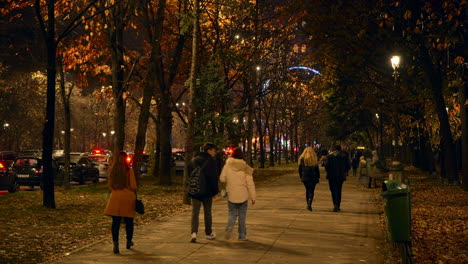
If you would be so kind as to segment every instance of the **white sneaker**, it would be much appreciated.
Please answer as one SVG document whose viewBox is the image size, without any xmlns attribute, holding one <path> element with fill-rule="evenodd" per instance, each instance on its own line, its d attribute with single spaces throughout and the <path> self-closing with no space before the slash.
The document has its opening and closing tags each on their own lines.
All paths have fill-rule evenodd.
<svg viewBox="0 0 468 264">
<path fill-rule="evenodd" d="M 197 233 L 193 232 L 191 235 L 191 241 L 189 242 L 193 243 L 196 243 Z"/>
<path fill-rule="evenodd" d="M 206 239 L 210 240 L 214 240 L 216 237 L 216 235 L 213 231 L 210 235 L 206 235 Z"/>
</svg>

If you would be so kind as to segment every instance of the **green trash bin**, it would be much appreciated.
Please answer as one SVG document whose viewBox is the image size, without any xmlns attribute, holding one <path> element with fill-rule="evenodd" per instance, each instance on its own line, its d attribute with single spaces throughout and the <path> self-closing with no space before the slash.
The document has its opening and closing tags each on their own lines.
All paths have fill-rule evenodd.
<svg viewBox="0 0 468 264">
<path fill-rule="evenodd" d="M 411 215 L 409 186 L 402 182 L 394 180 L 385 181 L 383 196 L 385 200 L 384 210 L 386 219 L 388 234 L 390 239 L 395 242 L 405 242 L 410 241 L 411 235 Z"/>
</svg>

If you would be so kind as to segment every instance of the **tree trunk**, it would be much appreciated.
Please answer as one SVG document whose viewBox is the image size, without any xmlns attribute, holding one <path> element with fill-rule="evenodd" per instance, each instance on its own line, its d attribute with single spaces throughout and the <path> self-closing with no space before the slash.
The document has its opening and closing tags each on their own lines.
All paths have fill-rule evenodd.
<svg viewBox="0 0 468 264">
<path fill-rule="evenodd" d="M 186 133 L 185 150 L 185 165 L 183 181 L 183 204 L 190 204 L 190 199 L 187 192 L 189 172 L 188 167 L 190 163 L 193 156 L 194 147 L 194 143 L 193 138 L 195 134 L 195 113 L 196 109 L 195 100 L 195 94 L 197 89 L 198 67 L 198 55 L 199 29 L 199 19 L 200 15 L 199 10 L 199 0 L 194 0 L 193 4 L 194 4 L 193 16 L 192 51 L 191 66 L 190 77 L 189 98 L 188 121 L 188 125 Z"/>
<path fill-rule="evenodd" d="M 160 107 L 160 103 L 158 101 L 158 105 L 157 109 L 158 112 L 156 116 L 155 123 L 155 135 L 156 133 L 155 153 L 153 163 L 153 175 L 154 177 L 158 177 L 159 169 L 159 163 L 161 154 L 160 141 L 160 110 L 159 112 Z"/>
<path fill-rule="evenodd" d="M 63 183 L 64 189 L 70 189 L 70 148 L 71 116 L 70 103 L 71 87 L 68 96 L 66 93 L 65 80 L 65 76 L 62 64 L 60 66 L 60 92 L 63 104 L 64 110 L 64 160 L 63 179 Z"/>
<path fill-rule="evenodd" d="M 172 154 L 171 140 L 172 136 L 172 112 L 170 95 L 167 90 L 162 96 L 162 103 L 160 125 L 160 139 L 161 149 L 159 173 L 160 179 L 160 184 L 165 185 L 171 185 L 172 183 L 171 174 Z"/>
<path fill-rule="evenodd" d="M 260 155 L 259 160 L 259 168 L 265 168 L 265 157 L 264 140 L 264 136 L 262 124 L 261 105 L 261 98 L 259 98 L 258 101 L 258 107 L 257 124 L 257 129 L 259 140 Z"/>
<path fill-rule="evenodd" d="M 465 191 L 468 191 L 468 87 L 465 85 L 460 87 L 460 97 L 461 115 L 462 137 L 462 173 L 463 187 Z"/>
<path fill-rule="evenodd" d="M 56 47 L 57 49 L 55 38 L 55 1 L 47 1 L 48 12 L 47 29 L 44 29 L 45 40 L 47 48 L 47 101 L 44 126 L 43 131 L 42 157 L 43 161 L 43 177 L 42 181 L 43 189 L 43 206 L 47 208 L 56 208 L 54 189 L 54 169 L 52 166 L 52 156 L 55 122 L 55 95 L 56 73 Z M 37 16 L 39 17 L 42 15 L 38 13 Z"/>
<path fill-rule="evenodd" d="M 425 56 L 426 60 L 424 64 L 426 72 L 429 76 L 433 99 L 435 101 L 437 114 L 438 114 L 440 125 L 440 133 L 443 152 L 444 162 L 443 166 L 444 166 L 448 180 L 451 183 L 458 179 L 458 175 L 456 159 L 455 152 L 455 147 L 451 131 L 447 112 L 442 90 L 442 74 L 438 65 L 433 64 L 428 52 Z"/>
<path fill-rule="evenodd" d="M 148 37 L 151 41 L 152 47 L 149 64 L 149 68 L 143 92 L 143 100 L 141 105 L 141 109 L 139 117 L 138 127 L 135 145 L 134 168 L 138 169 L 134 171 L 138 180 L 140 173 L 141 161 L 146 142 L 146 136 L 148 124 L 149 112 L 156 82 L 164 82 L 164 69 L 159 65 L 162 64 L 161 43 L 163 27 L 163 23 L 165 18 L 165 10 L 166 0 L 159 0 L 156 18 L 154 22 L 149 16 L 145 17 L 145 23 L 148 33 Z M 145 10 L 150 8 L 152 8 L 146 5 L 141 7 Z M 145 12 L 146 15 L 151 12 Z M 155 81 L 154 76 L 158 76 L 157 77 Z"/>
<path fill-rule="evenodd" d="M 253 165 L 252 148 L 252 143 L 254 124 L 254 112 L 255 94 L 252 90 L 250 83 L 246 80 L 245 82 L 244 80 L 244 86 L 248 93 L 247 98 L 248 102 L 247 103 L 247 143 L 246 154 L 248 165 L 249 163 L 252 167 Z"/>
<path fill-rule="evenodd" d="M 112 80 L 112 86 L 115 103 L 114 129 L 115 133 L 114 135 L 113 150 L 115 156 L 120 152 L 124 150 L 125 137 L 126 103 L 124 92 L 124 66 L 123 33 L 125 25 L 124 21 L 125 13 L 123 5 L 128 4 L 124 1 L 115 6 L 113 12 L 109 12 L 111 13 L 109 21 L 113 21 L 108 25 L 109 31 L 109 44 L 111 48 L 111 58 Z"/>
</svg>

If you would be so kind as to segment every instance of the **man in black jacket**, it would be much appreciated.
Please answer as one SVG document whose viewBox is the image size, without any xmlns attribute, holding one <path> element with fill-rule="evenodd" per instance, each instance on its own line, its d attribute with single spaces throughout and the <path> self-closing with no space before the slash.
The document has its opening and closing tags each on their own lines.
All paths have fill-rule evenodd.
<svg viewBox="0 0 468 264">
<path fill-rule="evenodd" d="M 325 167 L 327 174 L 327 178 L 329 182 L 329 186 L 332 194 L 332 198 L 334 206 L 333 212 L 337 212 L 340 211 L 340 207 L 342 190 L 343 183 L 346 179 L 346 177 L 350 168 L 350 161 L 347 155 L 341 149 L 341 145 L 336 145 L 333 152 L 327 156 L 325 163 Z"/>
<path fill-rule="evenodd" d="M 203 168 L 203 173 L 200 174 L 204 176 L 204 186 L 202 186 L 203 192 L 196 195 L 192 195 L 192 200 L 191 202 L 192 206 L 191 229 L 191 242 L 195 244 L 199 225 L 199 214 L 202 203 L 203 205 L 206 239 L 212 240 L 216 238 L 215 234 L 212 230 L 212 216 L 211 211 L 213 198 L 218 192 L 218 185 L 220 170 L 218 163 L 214 158 L 217 150 L 217 146 L 211 143 L 206 143 L 203 147 L 203 151 L 193 158 L 189 167 L 189 176 L 196 167 Z"/>
</svg>

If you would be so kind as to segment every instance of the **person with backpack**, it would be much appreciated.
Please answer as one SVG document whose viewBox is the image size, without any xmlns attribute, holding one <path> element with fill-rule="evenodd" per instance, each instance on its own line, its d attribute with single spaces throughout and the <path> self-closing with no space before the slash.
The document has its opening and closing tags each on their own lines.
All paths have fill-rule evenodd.
<svg viewBox="0 0 468 264">
<path fill-rule="evenodd" d="M 212 240 L 216 238 L 215 232 L 212 229 L 212 213 L 211 213 L 213 197 L 218 194 L 218 185 L 220 170 L 217 162 L 214 157 L 215 157 L 217 150 L 217 146 L 211 143 L 206 143 L 203 147 L 203 152 L 201 152 L 194 157 L 189 165 L 189 181 L 188 194 L 191 198 L 192 209 L 191 224 L 191 238 L 190 242 L 196 243 L 197 236 L 199 225 L 199 215 L 202 204 L 203 204 L 206 239 Z"/>
<path fill-rule="evenodd" d="M 244 155 L 242 150 L 239 148 L 235 148 L 230 156 L 226 161 L 226 163 L 221 173 L 220 180 L 222 183 L 226 183 L 226 188 L 228 199 L 228 214 L 229 212 L 228 223 L 225 232 L 225 238 L 230 239 L 236 219 L 238 218 L 238 241 L 247 241 L 246 221 L 248 202 L 250 199 L 253 206 L 256 200 L 256 196 L 255 185 L 253 179 L 253 173 L 254 169 L 247 164 L 243 159 Z"/>
</svg>

